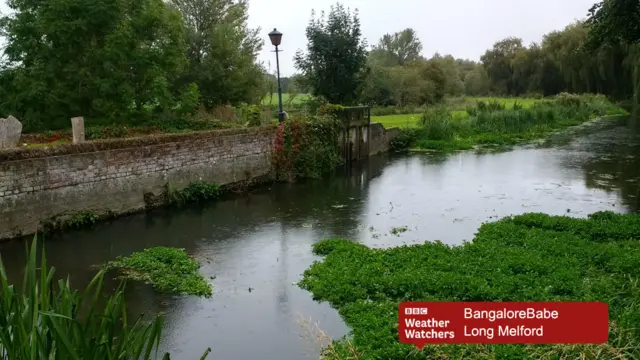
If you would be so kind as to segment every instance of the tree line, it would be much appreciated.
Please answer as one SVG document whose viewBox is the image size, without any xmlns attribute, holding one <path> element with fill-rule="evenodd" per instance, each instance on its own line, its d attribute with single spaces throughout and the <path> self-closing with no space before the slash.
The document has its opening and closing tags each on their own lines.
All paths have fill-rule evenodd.
<svg viewBox="0 0 640 360">
<path fill-rule="evenodd" d="M 8 0 L 12 14 L 0 17 L 0 34 L 7 42 L 0 64 L 0 114 L 17 116 L 28 129 L 49 129 L 67 125 L 69 117 L 84 116 L 98 122 L 127 124 L 182 116 L 201 108 L 211 110 L 221 105 L 259 104 L 265 95 L 278 94 L 274 71 L 256 60 L 264 44 L 259 30 L 248 27 L 248 0 L 58 0 L 45 1 Z M 587 19 L 546 35 L 537 43 L 526 46 L 521 39 L 511 37 L 498 41 L 477 61 L 436 54 L 428 59 L 422 55 L 422 44 L 413 28 L 385 35 L 370 49 L 363 38 L 358 14 L 338 3 L 326 14 L 313 14 L 305 32 L 308 40 L 306 51 L 298 50 L 294 59 L 298 75 L 282 79 L 283 93 L 310 93 L 321 100 L 342 105 L 367 104 L 377 106 L 427 105 L 441 102 L 445 97 L 463 95 L 546 96 L 564 92 L 604 94 L 615 99 L 631 99 L 638 82 L 639 9 L 637 0 L 604 0 L 592 8 Z"/>
<path fill-rule="evenodd" d="M 615 100 L 631 99 L 637 91 L 640 60 L 639 42 L 640 4 L 637 0 L 604 0 L 589 9 L 588 18 L 547 34 L 539 42 L 526 46 L 520 38 L 509 37 L 497 42 L 483 54 L 479 62 L 437 54 L 428 59 L 421 55 L 422 45 L 414 30 L 409 28 L 399 32 L 384 35 L 370 51 L 366 51 L 366 43 L 361 37 L 358 13 L 353 13 L 339 4 L 333 7 L 327 16 L 313 17 L 307 29 L 308 46 L 306 52 L 299 52 L 296 58 L 296 67 L 301 73 L 301 80 L 315 95 L 337 103 L 363 103 L 379 106 L 425 105 L 439 102 L 446 96 L 472 95 L 525 96 L 549 96 L 564 92 L 604 94 Z"/>
</svg>

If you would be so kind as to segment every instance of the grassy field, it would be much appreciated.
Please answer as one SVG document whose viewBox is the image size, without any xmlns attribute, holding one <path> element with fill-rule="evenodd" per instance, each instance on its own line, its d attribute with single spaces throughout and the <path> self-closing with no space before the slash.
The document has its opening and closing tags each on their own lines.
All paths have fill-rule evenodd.
<svg viewBox="0 0 640 360">
<path fill-rule="evenodd" d="M 299 104 L 303 103 L 307 101 L 311 98 L 311 94 L 297 94 L 291 101 L 291 96 L 287 93 L 282 93 L 282 100 L 284 105 L 291 104 Z M 262 100 L 262 105 L 278 105 L 278 96 L 277 92 L 272 95 L 274 96 L 266 95 Z"/>
<path fill-rule="evenodd" d="M 386 128 L 396 127 L 405 128 L 414 128 L 418 126 L 422 113 L 414 113 L 410 114 L 393 115 L 379 116 L 372 116 L 370 121 L 382 124 Z M 463 102 L 453 107 L 457 108 L 469 106 L 474 106 L 477 102 L 482 101 L 487 103 L 494 102 L 494 101 L 504 105 L 508 109 L 512 108 L 516 102 L 524 108 L 530 108 L 539 99 L 522 99 L 490 97 L 466 97 Z M 454 119 L 462 119 L 466 117 L 466 112 L 463 110 L 452 110 L 452 115 Z"/>
<path fill-rule="evenodd" d="M 418 126 L 419 120 L 422 114 L 404 114 L 400 115 L 374 116 L 371 117 L 371 122 L 380 123 L 386 128 L 396 127 L 405 128 L 413 128 Z"/>
<path fill-rule="evenodd" d="M 496 101 L 504 105 L 507 109 L 512 108 L 515 103 L 517 103 L 521 105 L 525 108 L 531 107 L 535 102 L 540 101 L 540 99 L 526 98 L 511 98 L 489 97 L 469 97 L 464 99 L 466 104 L 473 105 L 479 101 L 490 102 Z"/>
<path fill-rule="evenodd" d="M 325 351 L 325 359 L 387 359 L 391 360 L 462 359 L 478 360 L 483 359 L 527 360 L 542 359 L 636 359 L 640 358 L 640 251 L 640 215 L 602 212 L 583 219 L 535 214 L 526 214 L 482 225 L 471 243 L 456 247 L 434 242 L 382 250 L 369 248 L 359 243 L 341 239 L 330 239 L 313 244 L 314 253 L 325 257 L 323 261 L 314 263 L 305 273 L 299 286 L 311 292 L 315 300 L 327 302 L 338 311 L 352 331 L 348 337 L 332 343 Z M 398 342 L 398 305 L 404 301 L 602 301 L 608 303 L 611 323 L 609 343 L 599 345 L 456 345 L 426 346 L 421 352 L 414 346 Z"/>
<path fill-rule="evenodd" d="M 393 146 L 397 150 L 406 148 L 445 151 L 468 150 L 477 147 L 508 147 L 521 143 L 542 138 L 553 132 L 584 123 L 589 120 L 607 115 L 623 115 L 627 113 L 601 96 L 563 94 L 537 103 L 529 102 L 526 107 L 489 106 L 485 103 L 466 107 L 466 110 L 460 110 L 458 106 L 452 105 L 427 108 L 421 116 L 407 117 L 407 119 L 414 119 L 414 123 L 403 128 L 399 136 L 394 139 Z M 403 124 L 402 119 L 394 119 L 393 124 Z M 386 119 L 377 119 L 385 124 Z"/>
</svg>

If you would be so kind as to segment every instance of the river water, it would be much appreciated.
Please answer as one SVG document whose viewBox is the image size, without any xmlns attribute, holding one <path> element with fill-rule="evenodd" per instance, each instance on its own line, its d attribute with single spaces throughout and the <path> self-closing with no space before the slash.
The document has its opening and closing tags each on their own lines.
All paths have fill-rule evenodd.
<svg viewBox="0 0 640 360">
<path fill-rule="evenodd" d="M 203 263 L 202 272 L 213 284 L 214 296 L 210 299 L 161 295 L 145 284 L 130 284 L 126 292 L 131 313 L 163 313 L 166 319 L 163 350 L 170 351 L 173 359 L 197 359 L 208 346 L 213 350 L 207 359 L 273 359 L 286 360 L 315 359 L 326 340 L 319 338 L 318 328 L 335 339 L 349 332 L 337 313 L 326 304 L 314 302 L 309 294 L 295 285 L 303 271 L 317 258 L 311 254 L 311 244 L 328 237 L 346 237 L 377 247 L 393 246 L 439 239 L 449 245 L 471 240 L 481 223 L 524 212 L 538 212 L 579 217 L 601 210 L 621 212 L 640 211 L 640 138 L 627 128 L 598 124 L 577 129 L 570 135 L 556 137 L 551 141 L 506 152 L 482 154 L 467 152 L 446 156 L 419 154 L 399 156 L 377 156 L 327 179 L 269 186 L 206 206 L 178 211 L 160 211 L 128 217 L 84 231 L 71 232 L 47 243 L 47 256 L 59 275 L 70 274 L 73 285 L 84 286 L 94 274 L 93 266 L 151 246 L 174 246 L 184 248 Z M 18 276 L 24 263 L 24 243 L 10 243 L 2 246 L 2 257 L 9 273 Z M 406 227 L 407 231 L 393 234 L 393 227 Z"/>
</svg>

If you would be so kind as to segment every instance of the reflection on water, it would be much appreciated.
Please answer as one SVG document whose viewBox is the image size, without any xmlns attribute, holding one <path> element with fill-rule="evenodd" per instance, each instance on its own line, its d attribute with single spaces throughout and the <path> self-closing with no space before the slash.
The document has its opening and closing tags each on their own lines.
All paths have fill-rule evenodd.
<svg viewBox="0 0 640 360">
<path fill-rule="evenodd" d="M 211 359 L 292 359 L 317 358 L 320 345 L 306 336 L 309 329 L 301 324 L 303 319 L 314 321 L 331 336 L 340 337 L 348 331 L 335 311 L 326 304 L 315 303 L 308 293 L 295 286 L 302 272 L 317 258 L 311 254 L 311 245 L 327 236 L 352 238 L 372 246 L 392 246 L 438 239 L 451 245 L 470 240 L 480 224 L 513 214 L 537 212 L 581 217 L 598 210 L 639 211 L 640 139 L 623 128 L 607 127 L 573 140 L 493 154 L 462 153 L 446 157 L 422 154 L 396 157 L 379 156 L 334 177 L 322 180 L 270 186 L 204 207 L 178 211 L 162 211 L 128 217 L 87 231 L 68 233 L 63 238 L 47 243 L 48 256 L 60 275 L 70 274 L 74 284 L 81 286 L 87 283 L 95 272 L 91 266 L 153 246 L 174 246 L 184 248 L 203 263 L 202 272 L 214 285 L 214 297 L 208 300 L 189 297 L 175 297 L 157 294 L 148 285 L 130 284 L 127 293 L 131 313 L 164 313 L 166 317 L 165 346 L 175 359 L 197 359 L 208 346 L 212 348 Z M 24 244 L 13 243 L 2 246 L 2 257 L 12 278 L 18 278 L 24 259 Z M 394 236 L 391 229 L 406 226 L 408 231 Z"/>
</svg>

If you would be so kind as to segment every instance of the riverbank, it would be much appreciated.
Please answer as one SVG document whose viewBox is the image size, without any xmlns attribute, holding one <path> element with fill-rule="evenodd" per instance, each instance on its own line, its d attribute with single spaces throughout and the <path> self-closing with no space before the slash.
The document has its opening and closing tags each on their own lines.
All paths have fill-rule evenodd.
<svg viewBox="0 0 640 360">
<path fill-rule="evenodd" d="M 614 105 L 602 96 L 561 94 L 553 98 L 529 103 L 525 106 L 514 104 L 509 108 L 499 101 L 489 102 L 481 101 L 463 111 L 452 111 L 449 107 L 443 106 L 429 109 L 422 114 L 416 126 L 402 129 L 402 134 L 394 141 L 394 148 L 399 149 L 435 150 L 444 152 L 473 149 L 478 147 L 503 148 L 543 138 L 552 133 L 578 125 L 599 117 L 628 115 L 627 111 Z"/>
<path fill-rule="evenodd" d="M 302 134 L 298 123 L 293 121 L 285 127 L 270 126 L 96 141 L 47 147 L 21 148 L 0 151 L 0 241 L 22 238 L 44 230 L 49 232 L 81 227 L 170 204 L 175 199 L 199 197 L 190 190 L 202 190 L 202 186 L 218 186 L 221 193 L 243 191 L 248 187 L 276 180 L 284 172 L 291 176 L 319 176 L 341 161 L 338 145 L 339 134 L 335 132 L 314 134 L 326 128 L 315 126 L 311 132 Z M 388 151 L 390 139 L 396 134 L 376 123 L 368 127 L 369 155 Z M 285 143 L 287 131 L 292 125 L 298 136 L 304 135 L 305 147 Z M 322 124 L 319 117 L 313 124 Z M 189 195 L 180 193 L 189 189 Z"/>
<path fill-rule="evenodd" d="M 342 359 L 357 354 L 367 354 L 363 358 L 406 359 L 481 359 L 492 358 L 521 359 L 598 357 L 613 358 L 637 358 L 640 354 L 640 331 L 636 328 L 640 317 L 640 214 L 616 214 L 609 212 L 598 212 L 585 219 L 529 213 L 482 225 L 472 243 L 452 247 L 437 242 L 379 250 L 344 239 L 330 239 L 314 244 L 313 253 L 326 257 L 305 271 L 301 287 L 310 291 L 316 300 L 325 301 L 334 306 L 353 331 L 351 336 L 333 343 L 327 350 L 328 359 Z M 478 346 L 474 345 L 428 346 L 421 352 L 412 346 L 399 343 L 397 332 L 397 307 L 401 301 L 603 301 L 609 304 L 611 322 L 610 339 L 607 345 L 545 346 Z"/>
</svg>

